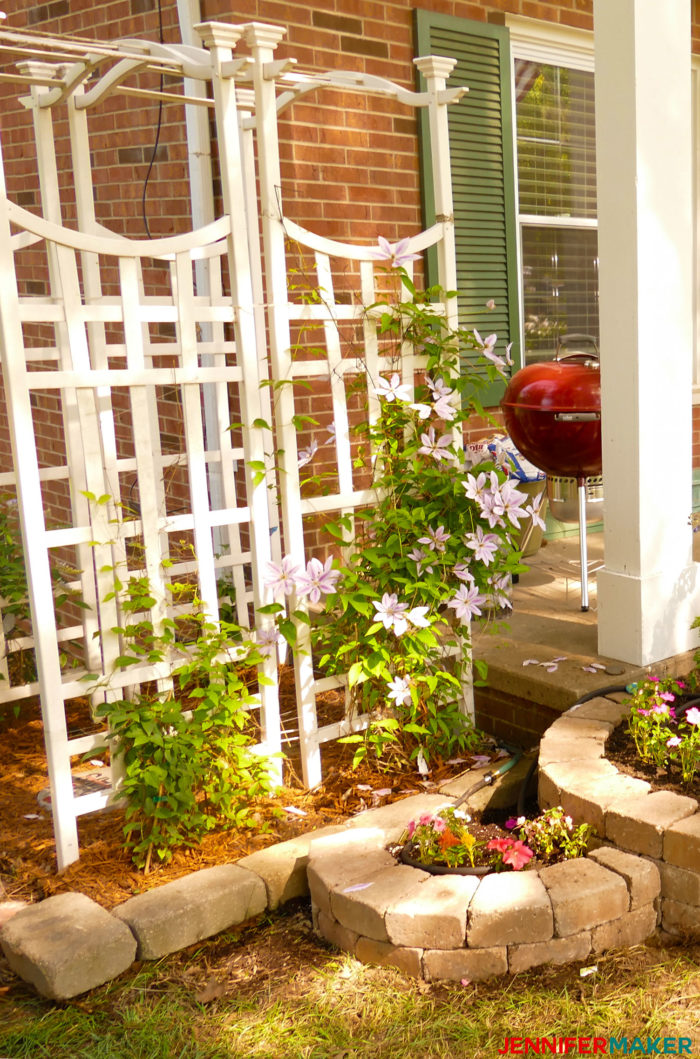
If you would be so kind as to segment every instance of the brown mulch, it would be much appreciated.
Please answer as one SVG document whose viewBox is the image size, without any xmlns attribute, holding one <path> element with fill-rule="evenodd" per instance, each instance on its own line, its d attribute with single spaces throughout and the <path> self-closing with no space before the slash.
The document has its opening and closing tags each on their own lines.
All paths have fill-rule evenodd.
<svg viewBox="0 0 700 1059">
<path fill-rule="evenodd" d="M 262 830 L 243 829 L 223 830 L 206 835 L 195 848 L 179 850 L 168 864 L 155 864 L 147 875 L 135 867 L 122 846 L 123 810 L 113 809 L 78 818 L 80 859 L 58 874 L 51 813 L 40 805 L 37 797 L 49 787 L 39 702 L 25 701 L 16 717 L 8 706 L 0 715 L 0 898 L 34 901 L 65 891 L 81 891 L 108 909 L 138 893 L 203 868 L 234 861 L 262 848 L 333 823 L 337 823 L 362 810 L 389 803 L 413 793 L 423 793 L 468 768 L 468 763 L 435 766 L 428 779 L 416 774 L 381 772 L 366 765 L 352 769 L 353 746 L 327 743 L 322 752 L 324 783 L 312 792 L 302 788 L 297 739 L 291 730 L 285 748 L 284 787 L 276 798 L 268 799 L 255 810 Z M 91 724 L 87 703 L 77 700 L 67 705 L 68 732 L 83 731 Z M 328 692 L 318 706 L 323 724 L 335 718 L 342 706 L 339 692 Z M 289 703 L 294 704 L 293 680 L 282 672 L 282 714 L 289 716 Z M 95 772 L 88 762 L 76 772 Z"/>
<path fill-rule="evenodd" d="M 223 830 L 205 836 L 196 848 L 179 850 L 167 865 L 156 864 L 147 875 L 135 867 L 122 846 L 123 811 L 114 809 L 78 818 L 80 860 L 58 874 L 51 815 L 37 800 L 48 784 L 41 716 L 37 700 L 23 702 L 17 716 L 8 706 L 0 714 L 0 898 L 33 901 L 64 891 L 81 891 L 107 909 L 139 893 L 202 868 L 235 861 L 256 850 L 345 819 L 365 809 L 389 803 L 414 793 L 423 793 L 469 768 L 469 763 L 438 764 L 427 779 L 416 773 L 381 772 L 365 764 L 352 768 L 353 747 L 336 743 L 323 746 L 323 784 L 313 792 L 304 789 L 298 777 L 301 773 L 294 722 L 289 720 L 295 713 L 293 680 L 289 672 L 281 671 L 281 714 L 288 719 L 284 787 L 276 798 L 267 800 L 257 809 L 261 830 Z M 700 779 L 690 786 L 679 785 L 676 779 L 638 761 L 624 723 L 615 730 L 606 747 L 606 755 L 622 771 L 650 781 L 653 789 L 674 790 L 700 799 Z M 88 703 L 78 700 L 68 704 L 67 719 L 70 733 L 90 726 Z M 340 692 L 328 692 L 318 704 L 321 723 L 337 719 L 343 710 Z M 89 762 L 77 771 L 91 772 Z"/>
</svg>

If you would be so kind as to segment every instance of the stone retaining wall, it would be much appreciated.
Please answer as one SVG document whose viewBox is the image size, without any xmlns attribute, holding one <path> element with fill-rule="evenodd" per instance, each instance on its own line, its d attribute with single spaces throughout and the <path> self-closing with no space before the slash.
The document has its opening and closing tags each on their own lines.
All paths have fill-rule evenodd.
<svg viewBox="0 0 700 1059">
<path fill-rule="evenodd" d="M 393 965 L 410 974 L 427 979 L 478 980 L 498 974 L 515 973 L 540 964 L 576 961 L 612 948 L 642 943 L 656 928 L 660 879 L 657 867 L 644 858 L 620 850 L 602 849 L 585 857 L 533 871 L 496 873 L 482 877 L 431 874 L 399 863 L 381 846 L 354 845 L 341 860 L 336 837 L 312 845 L 308 874 L 316 929 L 328 940 L 365 962 Z"/>
<path fill-rule="evenodd" d="M 539 799 L 542 808 L 560 805 L 578 821 L 591 823 L 605 845 L 643 856 L 658 869 L 661 881 L 660 924 L 669 933 L 700 937 L 700 814 L 697 799 L 670 792 L 652 791 L 648 782 L 623 775 L 605 757 L 605 743 L 609 734 L 625 715 L 625 707 L 615 697 L 599 698 L 571 709 L 551 725 L 543 737 L 540 748 Z"/>
</svg>

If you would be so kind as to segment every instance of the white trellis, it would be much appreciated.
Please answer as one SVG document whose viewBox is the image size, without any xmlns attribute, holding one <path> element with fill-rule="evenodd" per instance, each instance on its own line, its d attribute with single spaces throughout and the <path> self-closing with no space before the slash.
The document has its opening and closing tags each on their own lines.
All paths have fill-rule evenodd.
<svg viewBox="0 0 700 1059">
<path fill-rule="evenodd" d="M 273 59 L 283 31 L 271 25 L 207 23 L 197 27 L 204 49 L 129 41 L 102 46 L 2 32 L 0 45 L 32 54 L 18 74 L 29 86 L 41 184 L 42 218 L 20 209 L 0 187 L 0 348 L 15 466 L 0 482 L 16 485 L 26 556 L 32 629 L 19 643 L 35 650 L 38 683 L 1 689 L 0 700 L 41 694 L 59 868 L 78 857 L 77 817 L 104 805 L 110 794 L 75 795 L 70 760 L 103 742 L 103 733 L 69 736 L 64 703 L 85 693 L 84 671 L 110 678 L 106 697 L 147 680 L 169 681 L 169 667 L 164 662 L 112 673 L 120 650 L 115 578 L 123 568 L 146 575 L 155 599 L 150 616 L 156 628 L 172 610 L 168 582 L 184 573 L 196 575 L 205 611 L 218 617 L 217 582 L 224 575 L 233 583 L 238 623 L 264 629 L 264 563 L 271 558 L 271 529 L 280 524 L 286 552 L 305 564 L 305 519 L 316 514 L 349 514 L 373 501 L 372 489 L 354 485 L 346 383 L 363 376 L 370 416 L 376 413 L 373 383 L 388 364 L 363 306 L 375 302 L 377 289 L 373 248 L 325 240 L 284 218 L 277 133 L 278 113 L 302 94 L 330 87 L 389 96 L 410 107 L 427 106 L 430 114 L 437 224 L 409 240 L 412 253 L 437 246 L 440 285 L 449 290 L 456 286 L 446 106 L 463 92 L 444 85 L 454 60 L 432 57 L 416 61 L 428 84 L 425 93 L 412 93 L 386 80 L 341 72 L 306 76 Z M 143 92 L 128 81 L 144 69 L 211 83 L 213 97 L 176 95 L 190 105 L 214 108 L 223 192 L 223 216 L 197 231 L 165 239 L 127 240 L 96 222 L 87 113 L 113 92 Z M 324 495 L 301 495 L 294 386 L 282 386 L 273 405 L 265 379 L 322 381 L 332 410 L 335 489 Z M 306 623 L 301 622 L 294 664 L 304 778 L 310 787 L 321 781 L 320 745 L 367 722 L 352 715 L 318 729 L 315 696 L 342 678 L 316 678 Z M 34 431 L 33 394 L 60 394 L 64 431 L 53 466 L 41 461 Z M 78 230 L 65 228 L 52 120 L 61 107 L 68 115 Z M 316 304 L 297 302 L 290 296 L 286 260 L 288 239 L 313 256 L 314 281 L 324 294 Z M 57 556 L 69 557 L 76 571 L 73 585 L 88 607 L 66 624 L 55 605 L 51 570 Z M 17 267 L 27 251 L 45 253 L 50 288 L 48 296 L 18 294 Z M 261 750 L 273 753 L 281 744 L 277 687 L 260 685 Z M 160 425 L 164 390 L 178 395 L 182 421 L 180 451 L 163 452 Z M 260 482 L 253 469 L 268 460 L 272 441 L 264 423 L 273 423 L 280 455 L 279 515 L 268 487 L 275 468 Z M 293 355 L 293 330 L 308 321 L 321 329 L 324 357 Z M 60 528 L 47 524 L 46 491 L 53 481 L 69 486 L 69 508 Z M 358 279 L 357 297 L 351 304 L 337 300 L 333 280 L 338 261 L 351 262 Z M 347 321 L 361 327 L 362 356 L 345 354 L 339 329 Z M 61 644 L 81 644 L 81 670 L 65 667 Z M 170 473 L 179 476 L 181 509 L 174 509 L 165 484 Z M 421 365 L 408 349 L 400 366 L 406 382 Z M 183 558 L 172 545 L 184 533 L 196 558 Z M 244 424 L 239 440 L 232 434 L 232 399 Z M 42 344 L 27 338 L 37 326 L 52 336 Z M 153 294 L 144 273 L 158 269 L 158 291 Z M 457 305 L 450 299 L 440 308 L 454 324 Z M 252 55 L 236 58 L 235 47 L 243 38 Z M 174 328 L 171 340 L 155 335 L 161 324 Z M 194 280 L 206 264 L 206 294 Z M 272 676 L 277 661 L 270 656 L 262 668 Z M 258 244 L 258 216 L 262 216 L 262 248 Z M 143 557 L 133 559 L 137 540 Z"/>
</svg>

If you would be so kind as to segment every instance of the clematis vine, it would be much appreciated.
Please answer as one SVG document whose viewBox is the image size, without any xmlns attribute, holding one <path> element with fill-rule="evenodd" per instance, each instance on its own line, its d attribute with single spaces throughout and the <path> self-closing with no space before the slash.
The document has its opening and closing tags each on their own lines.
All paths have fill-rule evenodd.
<svg viewBox="0 0 700 1059">
<path fill-rule="evenodd" d="M 455 611 L 455 615 L 464 624 L 468 623 L 473 617 L 483 614 L 480 608 L 486 601 L 486 596 L 480 593 L 476 586 L 468 587 L 462 584 L 457 591 L 454 597 L 447 602 L 447 606 Z"/>
<path fill-rule="evenodd" d="M 378 240 L 379 245 L 377 249 L 373 249 L 369 252 L 374 259 L 387 262 L 391 268 L 399 268 L 410 262 L 421 259 L 419 254 L 411 253 L 408 249 L 410 242 L 409 238 L 405 238 L 393 245 L 385 238 L 379 235 Z"/>
<path fill-rule="evenodd" d="M 401 402 L 410 402 L 413 396 L 412 387 L 408 384 L 403 384 L 398 373 L 393 373 L 388 381 L 383 377 L 379 378 L 377 387 L 373 390 L 374 394 L 390 403 L 395 400 Z"/>
<path fill-rule="evenodd" d="M 308 597 L 311 603 L 317 604 L 323 595 L 328 595 L 336 592 L 336 584 L 340 576 L 340 571 L 332 569 L 333 558 L 328 558 L 324 565 L 318 558 L 311 558 L 308 563 L 305 572 L 299 574 L 296 579 L 297 591 L 300 598 Z"/>
<path fill-rule="evenodd" d="M 342 561 L 311 559 L 299 570 L 288 557 L 269 572 L 269 584 L 278 599 L 295 595 L 313 605 L 327 605 L 328 615 L 309 624 L 314 661 L 327 674 L 343 674 L 355 708 L 373 713 L 366 734 L 347 736 L 365 754 L 371 746 L 379 757 L 389 746 L 414 768 L 428 771 L 430 755 L 462 752 L 477 735 L 465 726 L 454 692 L 455 681 L 469 681 L 472 667 L 467 630 L 457 630 L 491 606 L 509 606 L 510 575 L 521 569 L 512 533 L 531 512 L 524 509 L 529 499 L 517 490 L 485 443 L 464 445 L 461 424 L 479 408 L 479 389 L 511 355 L 497 355 L 497 336 L 450 328 L 447 315 L 435 312 L 435 292 L 418 294 L 402 266 L 415 259 L 409 239 L 391 243 L 382 237 L 368 255 L 398 271 L 380 282 L 365 326 L 376 327 L 381 369 L 370 377 L 371 415 L 354 436 L 353 418 L 349 425 L 353 465 L 361 470 L 354 490 L 373 495 L 362 499 L 363 510 L 351 515 L 352 502 L 325 527 L 344 551 Z M 280 632 L 293 649 L 298 641 L 296 624 L 307 617 L 289 607 L 274 617 Z M 476 375 L 459 363 L 461 349 L 477 349 L 491 362 Z M 457 649 L 446 665 L 440 612 L 455 617 L 451 642 Z M 334 440 L 321 429 L 313 442 L 299 452 L 300 466 L 312 460 L 320 446 Z M 403 381 L 402 361 L 408 347 L 417 358 L 416 383 Z M 322 482 L 318 512 L 329 510 Z M 317 483 L 309 484 L 310 512 Z M 353 357 L 349 347 L 342 356 Z"/>
<path fill-rule="evenodd" d="M 434 427 L 430 427 L 427 433 L 421 434 L 420 439 L 422 443 L 421 447 L 418 449 L 418 453 L 430 456 L 438 462 L 442 460 L 454 460 L 454 454 L 449 451 L 453 441 L 450 435 L 444 434 L 440 438 L 436 439 Z"/>
</svg>

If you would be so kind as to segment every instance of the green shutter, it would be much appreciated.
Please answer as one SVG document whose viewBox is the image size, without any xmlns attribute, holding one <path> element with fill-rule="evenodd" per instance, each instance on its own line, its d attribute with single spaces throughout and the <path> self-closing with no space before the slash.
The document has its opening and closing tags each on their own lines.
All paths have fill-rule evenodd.
<svg viewBox="0 0 700 1059">
<path fill-rule="evenodd" d="M 483 337 L 496 331 L 500 353 L 507 342 L 513 342 L 512 354 L 516 368 L 521 364 L 516 210 L 509 38 L 507 28 L 419 10 L 415 14 L 418 55 L 451 56 L 458 61 L 449 79 L 449 87 L 466 85 L 470 90 L 461 101 L 448 107 L 456 242 L 460 323 L 469 329 L 476 328 Z M 428 116 L 422 112 L 420 137 L 425 226 L 434 223 Z M 493 385 L 485 395 L 483 403 L 498 404 L 505 385 Z M 435 255 L 428 259 L 428 282 L 436 282 Z M 495 310 L 486 309 L 486 301 L 492 297 L 496 303 Z"/>
</svg>

